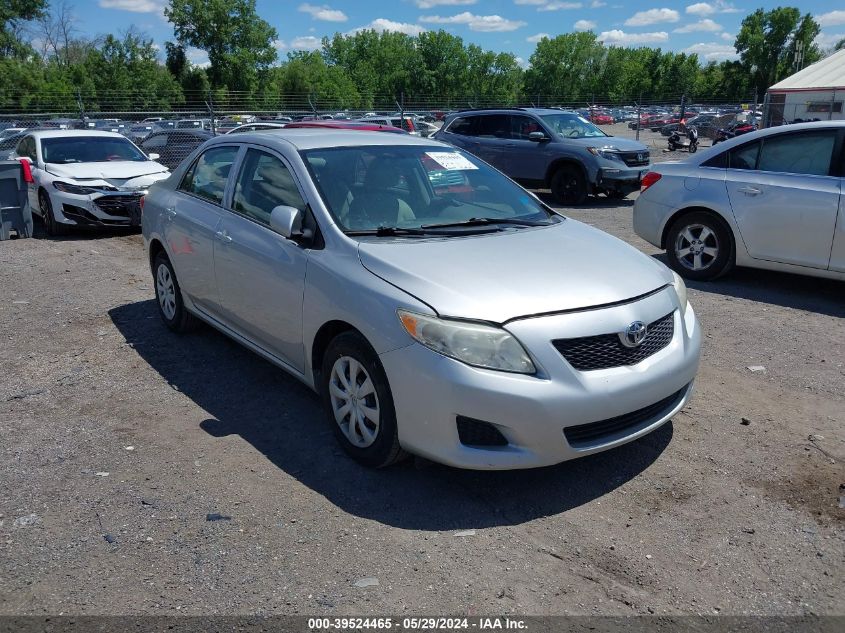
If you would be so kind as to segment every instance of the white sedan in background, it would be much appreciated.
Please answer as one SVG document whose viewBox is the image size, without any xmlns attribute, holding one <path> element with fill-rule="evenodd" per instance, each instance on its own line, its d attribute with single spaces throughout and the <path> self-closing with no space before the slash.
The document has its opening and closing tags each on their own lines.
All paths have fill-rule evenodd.
<svg viewBox="0 0 845 633">
<path fill-rule="evenodd" d="M 641 193 L 634 206 L 633 219 L 635 233 L 650 243 L 666 250 L 669 265 L 682 276 L 695 280 L 711 280 L 725 274 L 737 265 L 845 280 L 845 121 L 828 121 L 769 128 L 731 139 L 684 161 L 658 163 L 642 178 Z"/>
<path fill-rule="evenodd" d="M 149 186 L 169 176 L 169 169 L 154 160 L 159 157 L 154 154 L 146 155 L 130 141 L 118 133 L 83 130 L 36 130 L 22 138 L 16 149 L 16 155 L 29 163 L 33 178 L 29 186 L 29 199 L 31 207 L 42 219 L 49 235 L 65 234 L 69 227 L 139 227 L 144 198 Z"/>
</svg>

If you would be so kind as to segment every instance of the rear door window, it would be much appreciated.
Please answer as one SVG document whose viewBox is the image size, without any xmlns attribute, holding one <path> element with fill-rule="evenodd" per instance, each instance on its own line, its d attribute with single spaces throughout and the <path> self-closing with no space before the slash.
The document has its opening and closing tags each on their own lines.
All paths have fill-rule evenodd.
<svg viewBox="0 0 845 633">
<path fill-rule="evenodd" d="M 466 136 L 473 136 L 474 134 L 475 123 L 478 117 L 459 117 L 451 123 L 447 130 L 450 133 Z"/>
<path fill-rule="evenodd" d="M 728 165 L 730 169 L 751 170 L 755 170 L 760 147 L 760 142 L 753 142 L 733 149 L 729 152 Z"/>
<path fill-rule="evenodd" d="M 186 174 L 180 186 L 181 190 L 218 204 L 222 203 L 230 170 L 239 149 L 234 146 L 213 147 L 201 154 L 192 167 Z"/>
<path fill-rule="evenodd" d="M 835 130 L 826 131 L 793 133 L 764 138 L 759 158 L 758 169 L 762 171 L 825 176 L 830 174 L 831 162 L 837 134 Z"/>
<path fill-rule="evenodd" d="M 499 138 L 504 139 L 510 137 L 510 117 L 507 115 L 487 115 L 479 117 L 476 135 L 483 138 Z"/>
</svg>

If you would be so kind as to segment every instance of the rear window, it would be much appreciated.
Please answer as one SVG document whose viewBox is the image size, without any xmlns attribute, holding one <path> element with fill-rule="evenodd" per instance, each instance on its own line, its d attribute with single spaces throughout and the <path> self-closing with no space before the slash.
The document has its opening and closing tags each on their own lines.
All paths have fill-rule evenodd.
<svg viewBox="0 0 845 633">
<path fill-rule="evenodd" d="M 472 130 L 474 117 L 458 117 L 450 125 L 447 130 L 450 133 L 467 136 L 471 136 L 473 134 Z"/>
</svg>

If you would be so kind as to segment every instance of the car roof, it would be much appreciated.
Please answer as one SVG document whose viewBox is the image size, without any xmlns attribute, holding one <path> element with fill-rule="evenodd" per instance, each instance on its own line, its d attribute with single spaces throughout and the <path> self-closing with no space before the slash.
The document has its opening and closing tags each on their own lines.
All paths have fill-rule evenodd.
<svg viewBox="0 0 845 633">
<path fill-rule="evenodd" d="M 103 131 L 90 129 L 82 130 L 70 130 L 47 129 L 43 130 L 33 130 L 29 133 L 36 138 L 52 138 L 75 137 L 105 137 L 126 139 L 123 135 L 115 132 Z"/>
<path fill-rule="evenodd" d="M 239 142 L 244 143 L 291 145 L 297 150 L 304 150 L 341 147 L 370 146 L 427 146 L 435 148 L 446 148 L 452 151 L 456 151 L 454 147 L 437 141 L 409 135 L 392 134 L 376 131 L 350 130 L 312 127 L 291 129 L 267 130 L 257 132 L 247 132 L 239 134 L 234 137 L 227 135 L 216 137 L 208 144 Z"/>
</svg>

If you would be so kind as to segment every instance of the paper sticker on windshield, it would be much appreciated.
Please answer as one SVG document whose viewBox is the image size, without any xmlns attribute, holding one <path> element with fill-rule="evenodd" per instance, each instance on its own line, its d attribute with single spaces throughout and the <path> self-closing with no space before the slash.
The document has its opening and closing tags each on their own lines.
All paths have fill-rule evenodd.
<svg viewBox="0 0 845 633">
<path fill-rule="evenodd" d="M 427 156 L 441 166 L 444 170 L 475 170 L 479 168 L 472 163 L 464 156 L 456 152 L 425 152 Z"/>
</svg>

